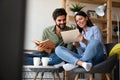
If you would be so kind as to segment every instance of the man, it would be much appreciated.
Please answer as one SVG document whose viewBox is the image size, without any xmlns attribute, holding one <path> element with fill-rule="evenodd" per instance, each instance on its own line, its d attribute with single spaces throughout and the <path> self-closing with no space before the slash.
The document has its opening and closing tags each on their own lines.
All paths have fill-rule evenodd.
<svg viewBox="0 0 120 80">
<path fill-rule="evenodd" d="M 62 8 L 58 8 L 54 10 L 52 16 L 55 23 L 55 25 L 45 28 L 42 35 L 42 41 L 49 39 L 50 40 L 55 44 L 55 47 L 59 45 L 67 47 L 68 49 L 72 49 L 73 45 L 72 47 L 72 44 L 68 43 L 70 44 L 65 44 L 63 41 L 62 37 L 61 36 L 61 32 L 64 31 L 70 30 L 73 29 L 67 26 L 66 25 L 66 18 L 67 14 L 65 10 Z M 49 52 L 49 54 L 44 51 L 44 46 L 38 45 L 38 52 L 36 52 L 32 54 L 26 54 L 25 57 L 25 64 L 33 64 L 33 60 L 32 58 L 37 56 L 38 57 L 48 57 L 53 59 L 50 61 L 49 61 L 48 65 L 51 65 L 60 64 L 64 61 L 58 57 L 57 56 L 54 51 L 54 48 L 50 54 Z"/>
</svg>

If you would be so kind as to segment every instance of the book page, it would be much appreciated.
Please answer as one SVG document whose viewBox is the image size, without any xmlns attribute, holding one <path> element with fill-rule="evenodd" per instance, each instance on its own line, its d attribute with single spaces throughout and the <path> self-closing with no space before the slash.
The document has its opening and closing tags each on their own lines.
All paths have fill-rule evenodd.
<svg viewBox="0 0 120 80">
<path fill-rule="evenodd" d="M 47 45 L 45 49 L 45 52 L 50 53 L 55 49 L 55 45 L 51 40 L 47 39 L 48 40 L 45 40 L 39 43 L 42 44 L 46 44 Z"/>
<path fill-rule="evenodd" d="M 47 39 L 48 40 L 41 41 L 40 44 L 46 44 L 48 48 L 55 48 L 55 45 L 51 40 Z"/>
<path fill-rule="evenodd" d="M 46 45 L 46 47 L 44 49 L 45 52 L 49 53 L 53 52 L 51 51 L 55 49 L 55 44 L 50 40 L 48 39 L 40 42 L 36 40 L 32 41 L 36 44 L 36 43 L 40 45 L 37 46 L 44 44 L 42 45 Z"/>
</svg>

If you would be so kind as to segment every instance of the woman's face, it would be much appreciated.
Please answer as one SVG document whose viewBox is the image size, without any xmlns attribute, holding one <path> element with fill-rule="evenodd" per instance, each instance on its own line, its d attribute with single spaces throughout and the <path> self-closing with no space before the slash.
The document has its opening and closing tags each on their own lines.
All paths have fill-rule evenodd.
<svg viewBox="0 0 120 80">
<path fill-rule="evenodd" d="M 86 28 L 87 24 L 86 26 L 88 18 L 89 17 L 86 17 L 78 15 L 75 17 L 76 23 L 77 25 L 82 28 Z"/>
</svg>

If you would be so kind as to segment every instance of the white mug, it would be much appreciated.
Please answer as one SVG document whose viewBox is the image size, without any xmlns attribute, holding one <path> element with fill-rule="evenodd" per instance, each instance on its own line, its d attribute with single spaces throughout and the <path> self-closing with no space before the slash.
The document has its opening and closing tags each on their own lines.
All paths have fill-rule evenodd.
<svg viewBox="0 0 120 80">
<path fill-rule="evenodd" d="M 34 66 L 39 66 L 40 62 L 40 58 L 38 57 L 33 57 L 33 62 Z"/>
<path fill-rule="evenodd" d="M 42 63 L 42 66 L 47 66 L 49 61 L 53 60 L 52 59 L 47 57 L 42 57 L 42 61 L 41 59 Z"/>
</svg>

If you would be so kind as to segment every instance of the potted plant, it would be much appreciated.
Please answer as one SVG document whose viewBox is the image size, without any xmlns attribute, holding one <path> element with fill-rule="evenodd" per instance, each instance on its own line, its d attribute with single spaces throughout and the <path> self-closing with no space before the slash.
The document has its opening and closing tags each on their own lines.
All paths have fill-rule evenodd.
<svg viewBox="0 0 120 80">
<path fill-rule="evenodd" d="M 81 9 L 85 7 L 86 6 L 79 5 L 81 4 L 75 3 L 77 4 L 71 4 L 72 6 L 70 8 L 71 11 L 75 13 L 76 12 L 80 11 Z"/>
</svg>

